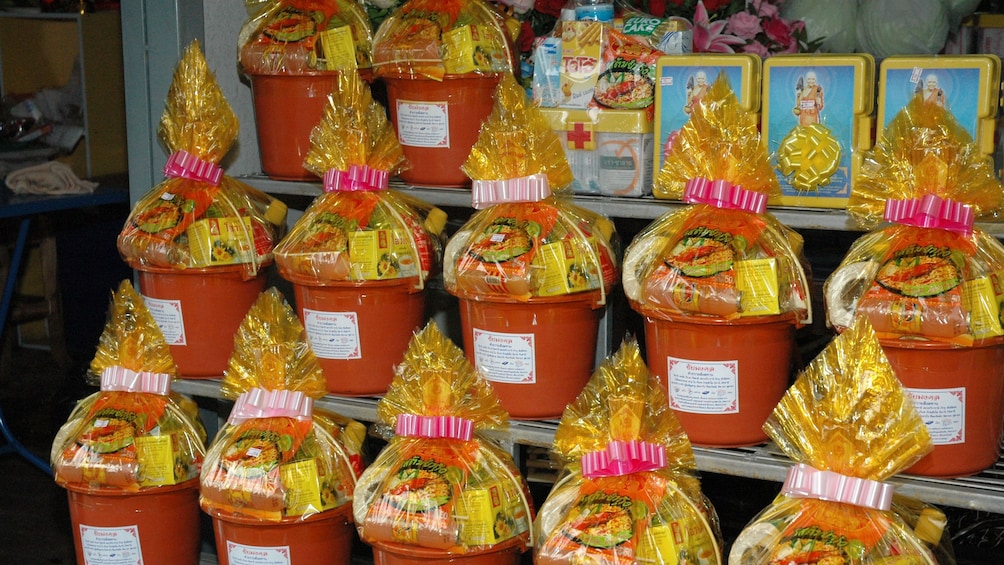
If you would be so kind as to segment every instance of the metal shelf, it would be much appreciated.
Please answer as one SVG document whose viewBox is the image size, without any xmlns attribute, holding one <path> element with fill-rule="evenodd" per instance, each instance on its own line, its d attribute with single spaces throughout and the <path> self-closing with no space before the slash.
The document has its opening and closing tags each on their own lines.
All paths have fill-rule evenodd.
<svg viewBox="0 0 1004 565">
<path fill-rule="evenodd" d="M 900 475 L 893 479 L 899 493 L 915 497 L 933 504 L 996 513 L 1004 513 L 1004 459 L 1000 459 L 993 467 L 974 476 L 954 479 L 943 479 L 906 475 Z M 693 447 L 699 471 L 782 483 L 792 461 L 772 443 L 759 446 L 727 449 Z M 508 439 L 512 444 L 551 448 L 558 421 L 537 421 L 511 420 Z M 317 401 L 315 405 L 361 422 L 373 422 L 376 417 L 376 407 L 379 397 L 342 397 L 329 395 Z M 219 380 L 211 379 L 194 380 L 185 378 L 172 384 L 173 391 L 197 397 L 221 399 Z"/>
</svg>

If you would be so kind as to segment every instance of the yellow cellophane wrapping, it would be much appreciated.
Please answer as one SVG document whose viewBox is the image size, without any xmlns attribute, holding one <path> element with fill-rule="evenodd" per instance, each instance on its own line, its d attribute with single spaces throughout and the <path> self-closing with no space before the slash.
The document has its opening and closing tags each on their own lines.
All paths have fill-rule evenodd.
<svg viewBox="0 0 1004 565">
<path fill-rule="evenodd" d="M 365 9 L 355 0 L 271 0 L 259 12 L 243 24 L 238 36 L 239 60 L 242 70 L 250 75 L 299 75 L 370 68 L 372 64 L 372 50 L 373 32 Z M 347 35 L 342 36 L 343 28 L 347 28 Z"/>
<path fill-rule="evenodd" d="M 624 340 L 619 350 L 601 364 L 576 400 L 566 408 L 555 434 L 552 455 L 563 466 L 561 475 L 541 507 L 535 526 L 535 563 L 544 564 L 592 563 L 596 565 L 622 563 L 721 563 L 721 535 L 716 511 L 701 490 L 694 457 L 689 439 L 670 408 L 659 380 L 648 371 L 635 339 Z M 666 466 L 658 470 L 641 471 L 618 476 L 584 477 L 580 460 L 585 453 L 605 450 L 611 441 L 642 441 L 663 446 L 666 454 Z M 669 533 L 678 532 L 676 540 Z"/>
<path fill-rule="evenodd" d="M 794 462 L 807 464 L 816 469 L 867 480 L 884 481 L 914 464 L 934 448 L 927 428 L 895 374 L 870 324 L 863 318 L 839 336 L 802 372 L 763 425 L 767 434 Z M 733 547 L 729 562 L 748 564 L 795 562 L 813 552 L 819 557 L 867 565 L 887 562 L 935 565 L 933 555 L 899 513 L 897 504 L 887 511 L 846 503 L 781 495 L 745 527 Z"/>
<path fill-rule="evenodd" d="M 496 444 L 508 426 L 509 417 L 488 383 L 467 360 L 462 350 L 441 333 L 432 321 L 414 335 L 385 396 L 378 402 L 376 431 L 389 441 L 358 481 L 352 509 L 361 538 L 369 544 L 411 546 L 458 554 L 518 546 L 521 552 L 531 545 L 532 499 L 511 455 Z M 433 438 L 393 435 L 398 417 L 403 415 L 455 417 L 471 421 L 473 430 L 470 440 L 442 437 Z"/>
<path fill-rule="evenodd" d="M 136 202 L 117 240 L 119 252 L 130 265 L 164 268 L 200 268 L 240 264 L 247 278 L 255 276 L 260 268 L 272 260 L 272 249 L 281 235 L 286 215 L 285 205 L 244 183 L 224 174 L 218 184 L 171 175 L 149 191 Z M 159 135 L 169 154 L 184 151 L 206 163 L 218 166 L 237 137 L 239 126 L 236 116 L 219 87 L 200 48 L 198 41 L 194 41 L 186 50 L 175 71 L 159 127 Z"/>
<path fill-rule="evenodd" d="M 514 64 L 510 37 L 505 20 L 500 13 L 481 0 L 409 0 L 400 6 L 380 24 L 373 41 L 373 64 L 375 76 L 441 80 L 447 75 L 512 73 Z"/>
<path fill-rule="evenodd" d="M 876 227 L 883 217 L 887 199 L 921 199 L 929 195 L 972 207 L 974 218 L 996 216 L 1001 204 L 1002 188 L 987 159 L 949 111 L 916 97 L 895 117 L 874 149 L 868 153 L 847 208 L 860 225 L 873 229 L 854 242 L 836 270 L 827 279 L 823 287 L 828 324 L 842 332 L 859 316 L 867 317 L 881 340 L 924 340 L 965 347 L 1004 336 L 999 311 L 1001 289 L 994 281 L 1004 273 L 1004 244 L 976 226 L 969 232 L 894 223 Z"/>
<path fill-rule="evenodd" d="M 225 424 L 209 447 L 200 478 L 200 506 L 212 515 L 240 515 L 268 522 L 299 521 L 321 512 L 339 510 L 347 515 L 361 461 L 358 424 L 347 418 L 320 411 L 307 420 L 288 416 L 254 417 Z M 271 391 L 297 391 L 314 400 L 326 395 L 326 385 L 321 368 L 307 342 L 305 332 L 295 313 L 276 288 L 263 292 L 247 313 L 234 339 L 234 350 L 224 375 L 221 391 L 225 398 L 234 399 L 255 388 Z"/>
<path fill-rule="evenodd" d="M 475 212 L 466 224 L 450 238 L 444 256 L 444 282 L 447 290 L 455 295 L 471 298 L 490 296 L 522 301 L 541 296 L 551 296 L 583 292 L 595 292 L 601 295 L 600 302 L 619 277 L 620 242 L 613 223 L 607 217 L 573 204 L 571 197 L 571 184 L 574 178 L 558 138 L 538 108 L 532 105 L 514 78 L 507 75 L 500 81 L 494 105 L 462 169 L 474 181 L 504 181 L 535 175 L 546 175 L 552 195 L 536 202 L 501 202 Z"/>
<path fill-rule="evenodd" d="M 323 285 L 334 282 L 415 278 L 417 288 L 421 288 L 425 279 L 439 270 L 442 258 L 443 231 L 447 216 L 441 209 L 400 191 L 386 190 L 337 190 L 323 193 L 315 199 L 274 251 L 280 274 L 288 280 L 304 284 Z M 346 172 L 356 165 L 387 172 L 391 177 L 407 169 L 409 165 L 383 107 L 373 99 L 369 86 L 355 73 L 340 73 L 320 121 L 313 129 L 310 138 L 311 145 L 303 166 L 321 178 L 331 169 Z M 376 241 L 387 241 L 387 246 L 379 246 Z"/>
<path fill-rule="evenodd" d="M 79 401 L 55 436 L 50 453 L 56 483 L 95 490 L 115 490 L 135 492 L 192 481 L 197 478 L 205 455 L 206 431 L 199 417 L 197 405 L 190 399 L 174 392 L 164 395 L 147 392 L 101 390 Z M 177 370 L 161 332 L 142 299 L 128 280 L 124 280 L 113 295 L 107 322 L 88 375 L 96 384 L 105 368 L 119 367 L 137 372 L 163 373 L 176 378 Z"/>
</svg>

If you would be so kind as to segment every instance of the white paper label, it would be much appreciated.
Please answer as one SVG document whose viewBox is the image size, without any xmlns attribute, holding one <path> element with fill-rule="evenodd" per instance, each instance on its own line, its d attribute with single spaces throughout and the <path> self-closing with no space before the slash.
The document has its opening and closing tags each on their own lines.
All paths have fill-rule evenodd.
<svg viewBox="0 0 1004 565">
<path fill-rule="evenodd" d="M 739 414 L 738 360 L 714 361 L 700 361 L 667 357 L 669 390 L 671 408 L 679 411 L 704 414 Z"/>
<path fill-rule="evenodd" d="M 922 389 L 910 388 L 906 389 L 914 405 L 927 427 L 934 445 L 948 445 L 965 443 L 965 421 L 966 387 L 943 389 Z"/>
<path fill-rule="evenodd" d="M 168 345 L 181 346 L 187 345 L 181 301 L 159 299 L 143 296 L 144 302 L 161 331 Z"/>
<path fill-rule="evenodd" d="M 88 526 L 80 523 L 79 527 L 84 565 L 143 565 L 138 526 L 133 525 L 111 528 Z"/>
<path fill-rule="evenodd" d="M 475 364 L 478 370 L 482 372 L 489 381 L 513 384 L 536 384 L 535 359 L 535 340 L 533 334 L 502 333 L 472 328 L 473 335 Z"/>
<path fill-rule="evenodd" d="M 354 312 L 328 312 L 303 309 L 304 325 L 308 339 L 316 357 L 327 359 L 358 359 L 362 357 L 359 333 L 359 321 L 358 314 Z"/>
<path fill-rule="evenodd" d="M 291 561 L 289 546 L 266 547 L 253 546 L 249 546 L 227 541 L 227 555 L 230 565 L 290 565 Z"/>
<path fill-rule="evenodd" d="M 397 101 L 397 129 L 399 141 L 402 145 L 429 148 L 450 148 L 449 129 L 449 111 L 447 102 L 415 102 L 414 101 Z"/>
</svg>

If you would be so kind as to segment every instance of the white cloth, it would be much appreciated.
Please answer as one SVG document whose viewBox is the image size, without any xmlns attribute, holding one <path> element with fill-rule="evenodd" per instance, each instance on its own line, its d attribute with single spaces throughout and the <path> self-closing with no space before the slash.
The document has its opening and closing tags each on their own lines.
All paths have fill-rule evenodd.
<svg viewBox="0 0 1004 565">
<path fill-rule="evenodd" d="M 48 195 L 71 194 L 88 194 L 93 192 L 98 185 L 98 183 L 81 179 L 77 177 L 69 166 L 59 161 L 50 161 L 37 165 L 18 169 L 9 173 L 5 180 L 7 186 L 16 194 L 35 194 Z"/>
</svg>

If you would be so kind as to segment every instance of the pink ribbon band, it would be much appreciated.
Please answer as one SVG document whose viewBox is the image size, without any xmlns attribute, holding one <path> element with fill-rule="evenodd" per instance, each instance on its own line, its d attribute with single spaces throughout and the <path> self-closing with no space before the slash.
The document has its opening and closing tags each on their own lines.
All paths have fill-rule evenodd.
<svg viewBox="0 0 1004 565">
<path fill-rule="evenodd" d="M 971 236 L 974 222 L 973 211 L 971 206 L 955 201 L 929 194 L 919 199 L 887 199 L 883 218 L 887 221 L 919 227 L 941 229 Z"/>
<path fill-rule="evenodd" d="M 446 438 L 467 441 L 471 439 L 473 431 L 473 421 L 468 419 L 450 416 L 424 416 L 413 414 L 399 414 L 396 421 L 395 432 L 397 436 L 428 438 Z"/>
<path fill-rule="evenodd" d="M 895 485 L 882 482 L 843 475 L 830 471 L 822 471 L 803 463 L 790 467 L 781 492 L 789 497 L 808 498 L 845 503 L 880 510 L 890 510 Z"/>
<path fill-rule="evenodd" d="M 323 178 L 323 188 L 325 192 L 346 191 L 375 191 L 389 188 L 389 175 L 388 171 L 371 168 L 365 165 L 350 165 L 348 172 L 332 168 L 327 171 Z"/>
<path fill-rule="evenodd" d="M 312 413 L 313 399 L 300 391 L 278 390 L 270 390 L 259 388 L 253 388 L 238 397 L 228 419 L 228 424 L 237 425 L 251 419 L 279 417 L 285 417 L 305 421 L 312 420 Z"/>
<path fill-rule="evenodd" d="M 499 203 L 522 202 L 538 202 L 550 196 L 551 192 L 547 175 L 542 173 L 506 180 L 476 180 L 472 182 L 472 207 L 479 210 Z"/>
<path fill-rule="evenodd" d="M 725 180 L 710 180 L 701 176 L 687 181 L 684 192 L 683 201 L 689 203 L 707 204 L 722 209 L 737 209 L 760 214 L 766 212 L 767 197 L 765 193 L 744 189 Z"/>
<path fill-rule="evenodd" d="M 666 453 L 663 445 L 640 441 L 611 441 L 604 450 L 590 452 L 583 455 L 581 462 L 583 476 L 589 478 L 607 476 L 617 476 L 660 469 L 666 467 Z"/>
<path fill-rule="evenodd" d="M 100 380 L 100 390 L 105 391 L 113 391 L 147 393 L 165 396 L 170 395 L 170 384 L 172 380 L 172 376 L 168 374 L 143 371 L 139 372 L 118 366 L 104 368 Z"/>
<path fill-rule="evenodd" d="M 170 177 L 178 177 L 201 181 L 214 185 L 219 185 L 223 174 L 223 169 L 216 164 L 203 160 L 196 156 L 183 150 L 179 150 L 170 155 L 164 167 L 164 175 Z"/>
</svg>

